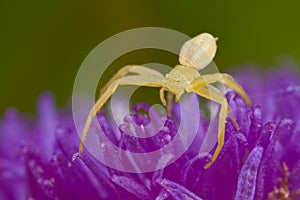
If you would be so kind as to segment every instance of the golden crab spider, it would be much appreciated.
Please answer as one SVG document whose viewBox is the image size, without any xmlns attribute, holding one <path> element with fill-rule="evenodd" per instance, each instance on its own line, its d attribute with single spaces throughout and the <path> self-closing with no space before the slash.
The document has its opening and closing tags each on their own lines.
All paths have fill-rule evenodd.
<svg viewBox="0 0 300 200">
<path fill-rule="evenodd" d="M 203 33 L 184 43 L 180 51 L 179 58 L 179 65 L 175 66 L 168 74 L 164 75 L 157 71 L 140 65 L 129 65 L 121 68 L 105 86 L 101 91 L 99 98 L 91 109 L 86 121 L 82 134 L 79 148 L 79 152 L 83 153 L 83 144 L 85 140 L 93 118 L 95 117 L 97 113 L 116 90 L 118 86 L 125 85 L 133 85 L 153 87 L 160 87 L 160 100 L 166 107 L 166 101 L 164 97 L 164 92 L 167 91 L 175 95 L 175 100 L 178 101 L 184 92 L 188 93 L 193 92 L 202 97 L 220 104 L 217 147 L 211 159 L 203 168 L 207 168 L 212 165 L 218 156 L 224 144 L 225 126 L 227 114 L 230 114 L 230 117 L 236 129 L 238 130 L 239 126 L 224 95 L 215 87 L 210 84 L 217 82 L 221 83 L 237 92 L 249 106 L 252 102 L 242 87 L 236 82 L 232 76 L 224 73 L 218 73 L 202 75 L 197 71 L 199 71 L 207 66 L 213 59 L 215 55 L 217 47 L 216 42 L 218 40 L 208 33 Z M 127 75 L 130 73 L 135 75 Z"/>
</svg>

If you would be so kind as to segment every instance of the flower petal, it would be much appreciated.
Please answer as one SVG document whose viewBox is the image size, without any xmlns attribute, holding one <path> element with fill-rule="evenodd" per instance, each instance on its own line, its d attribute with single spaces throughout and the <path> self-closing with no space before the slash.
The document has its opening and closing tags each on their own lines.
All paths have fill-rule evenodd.
<svg viewBox="0 0 300 200">
<path fill-rule="evenodd" d="M 145 200 L 149 199 L 151 200 L 151 196 L 148 193 L 144 186 L 143 186 L 132 179 L 128 177 L 125 176 L 113 175 L 111 178 L 113 182 L 119 185 L 125 189 L 129 192 L 133 194 L 141 199 L 145 199 Z"/>
<path fill-rule="evenodd" d="M 175 200 L 192 200 L 190 199 L 197 200 L 202 200 L 202 198 L 201 198 L 183 186 L 179 184 L 174 182 L 167 179 L 157 179 L 157 183 L 158 183 L 170 193 Z"/>
<path fill-rule="evenodd" d="M 246 199 L 252 200 L 254 198 L 256 186 L 256 182 L 258 170 L 258 168 L 260 164 L 263 152 L 263 147 L 259 146 L 256 146 L 250 153 L 241 170 L 238 181 L 236 194 L 235 196 L 235 200 Z"/>
</svg>

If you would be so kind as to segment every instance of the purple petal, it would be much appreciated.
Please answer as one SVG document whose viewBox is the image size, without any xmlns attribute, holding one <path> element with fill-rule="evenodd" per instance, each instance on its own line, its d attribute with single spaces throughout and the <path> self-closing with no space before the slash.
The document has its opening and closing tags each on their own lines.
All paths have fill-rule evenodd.
<svg viewBox="0 0 300 200">
<path fill-rule="evenodd" d="M 239 176 L 235 198 L 237 200 L 243 199 L 247 199 L 251 200 L 254 199 L 255 192 L 256 188 L 256 182 L 257 178 L 258 168 L 260 164 L 263 152 L 263 147 L 259 146 L 256 146 L 250 153 L 242 168 L 240 173 Z"/>
<path fill-rule="evenodd" d="M 113 175 L 112 177 L 112 181 L 117 184 L 119 185 L 128 191 L 141 199 L 146 199 L 144 200 L 151 199 L 151 198 L 146 189 L 140 184 L 130 178 L 123 176 Z"/>
<path fill-rule="evenodd" d="M 177 183 L 171 181 L 167 179 L 158 179 L 157 182 L 159 184 L 169 192 L 172 197 L 176 200 L 188 200 L 192 199 L 197 200 L 202 200 L 202 198 L 201 198 L 183 186 Z"/>
</svg>

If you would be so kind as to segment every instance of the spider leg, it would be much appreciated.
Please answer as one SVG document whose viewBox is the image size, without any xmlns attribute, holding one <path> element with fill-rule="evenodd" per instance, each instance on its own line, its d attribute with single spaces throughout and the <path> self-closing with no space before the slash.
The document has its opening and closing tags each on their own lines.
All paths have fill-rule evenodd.
<svg viewBox="0 0 300 200">
<path fill-rule="evenodd" d="M 164 106 L 166 106 L 167 110 L 167 115 L 170 116 L 171 116 L 171 111 L 173 104 L 173 94 L 164 87 L 160 89 L 160 99 Z M 168 91 L 167 97 L 167 101 L 166 101 L 164 93 L 166 91 Z"/>
<path fill-rule="evenodd" d="M 216 80 L 218 79 L 212 79 L 216 77 L 217 76 L 213 76 L 213 78 L 209 77 L 206 79 L 204 79 L 206 75 L 204 75 L 197 78 L 191 83 L 191 87 L 194 88 L 198 88 L 206 86 L 208 86 L 212 89 L 219 93 L 225 98 L 218 89 L 211 85 L 208 84 L 218 81 Z M 229 105 L 228 108 L 228 112 L 233 123 L 233 124 L 238 131 L 240 129 L 235 117 L 232 111 Z M 240 89 L 243 90 L 241 87 L 240 85 Z M 244 93 L 246 94 L 245 91 Z M 246 96 L 248 97 L 247 94 Z"/>
<path fill-rule="evenodd" d="M 164 88 L 164 87 L 160 89 L 160 99 L 164 106 L 167 106 L 167 103 L 165 99 L 164 92 L 167 91 L 166 88 Z"/>
<path fill-rule="evenodd" d="M 173 104 L 173 94 L 170 92 L 168 92 L 167 97 L 167 101 L 168 99 L 167 104 L 168 102 L 167 106 L 167 110 L 168 116 L 171 116 Z"/>
<path fill-rule="evenodd" d="M 213 73 L 215 74 L 211 74 L 203 75 L 201 76 L 203 80 L 204 80 L 206 84 L 210 84 L 215 82 L 219 82 L 223 84 L 237 92 L 244 100 L 250 107 L 252 104 L 250 99 L 242 87 L 231 75 L 224 73 Z"/>
<path fill-rule="evenodd" d="M 106 89 L 99 98 L 90 111 L 90 112 L 85 123 L 85 125 L 82 134 L 79 148 L 79 152 L 82 153 L 83 151 L 83 144 L 85 140 L 93 118 L 95 117 L 97 113 L 106 102 L 112 95 L 120 85 L 136 85 L 140 86 L 157 87 L 164 87 L 165 84 L 163 80 L 154 76 L 134 75 L 130 75 L 132 76 L 128 76 L 114 80 L 110 85 L 108 85 Z"/>
<path fill-rule="evenodd" d="M 207 168 L 211 166 L 214 162 L 218 156 L 224 144 L 225 132 L 226 117 L 228 113 L 229 111 L 230 113 L 230 108 L 228 104 L 227 100 L 219 90 L 211 85 L 208 85 L 204 87 L 195 87 L 191 89 L 191 91 L 197 93 L 198 95 L 215 102 L 219 103 L 221 106 L 219 115 L 218 134 L 218 144 L 216 149 L 211 159 L 203 168 Z"/>
<path fill-rule="evenodd" d="M 99 97 L 100 96 L 110 87 L 110 86 L 113 82 L 125 76 L 129 73 L 133 73 L 145 76 L 146 77 L 150 76 L 152 77 L 156 77 L 160 79 L 165 79 L 164 75 L 157 71 L 153 69 L 145 67 L 146 66 L 136 65 L 127 65 L 119 70 L 106 84 L 101 90 Z"/>
</svg>

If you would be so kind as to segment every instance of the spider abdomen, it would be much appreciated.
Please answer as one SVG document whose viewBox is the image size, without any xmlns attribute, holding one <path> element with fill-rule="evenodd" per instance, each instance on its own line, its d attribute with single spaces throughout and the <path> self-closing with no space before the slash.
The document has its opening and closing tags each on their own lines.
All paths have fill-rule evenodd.
<svg viewBox="0 0 300 200">
<path fill-rule="evenodd" d="M 203 33 L 199 35 L 184 43 L 181 49 L 179 56 L 179 60 L 180 64 L 191 67 L 196 68 L 198 71 L 206 67 L 213 59 L 215 55 L 217 48 L 216 42 L 217 38 L 214 38 L 211 34 L 207 33 Z"/>
</svg>

